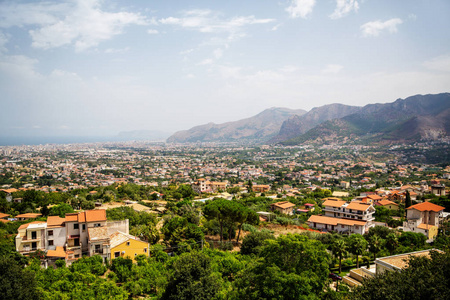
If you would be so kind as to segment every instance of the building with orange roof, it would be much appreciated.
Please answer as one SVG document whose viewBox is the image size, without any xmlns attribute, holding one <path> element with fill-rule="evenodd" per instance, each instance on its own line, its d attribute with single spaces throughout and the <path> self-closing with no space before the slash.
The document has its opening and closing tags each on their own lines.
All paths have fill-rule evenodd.
<svg viewBox="0 0 450 300">
<path fill-rule="evenodd" d="M 309 224 L 315 228 L 328 231 L 336 231 L 342 233 L 357 233 L 364 234 L 369 228 L 374 226 L 374 219 L 375 208 L 370 204 L 362 203 L 359 201 L 353 201 L 349 203 L 345 201 L 327 198 L 322 204 L 324 213 L 324 216 L 311 216 L 308 221 Z"/>
<path fill-rule="evenodd" d="M 418 232 L 422 233 L 427 236 L 427 240 L 433 240 L 438 233 L 439 223 L 439 217 L 446 208 L 429 202 L 423 202 L 411 206 L 406 209 L 407 213 L 407 221 L 404 222 L 403 226 L 403 230 L 406 231 Z"/>
<path fill-rule="evenodd" d="M 128 234 L 129 230 L 129 225 L 128 220 L 116 221 L 107 221 L 105 210 L 89 210 L 76 213 L 67 213 L 63 219 L 58 216 L 48 216 L 47 222 L 37 221 L 21 225 L 18 230 L 16 238 L 16 249 L 19 253 L 26 254 L 38 250 L 47 251 L 50 263 L 63 257 L 68 265 L 83 255 L 89 255 L 101 254 L 105 260 L 111 257 L 109 247 L 110 235 L 118 231 Z M 100 254 L 100 246 L 102 250 Z"/>
<path fill-rule="evenodd" d="M 281 213 L 289 215 L 293 215 L 293 209 L 295 206 L 296 205 L 288 201 L 281 201 L 283 202 L 279 202 L 271 204 L 271 210 L 274 211 L 278 211 Z"/>
<path fill-rule="evenodd" d="M 375 206 L 382 206 L 387 208 L 391 210 L 397 210 L 399 209 L 399 205 L 396 203 L 386 199 L 384 199 L 375 203 Z"/>
<path fill-rule="evenodd" d="M 20 221 L 28 220 L 33 219 L 39 218 L 43 215 L 39 213 L 23 213 L 25 214 L 20 214 L 15 216 L 16 219 Z"/>
</svg>

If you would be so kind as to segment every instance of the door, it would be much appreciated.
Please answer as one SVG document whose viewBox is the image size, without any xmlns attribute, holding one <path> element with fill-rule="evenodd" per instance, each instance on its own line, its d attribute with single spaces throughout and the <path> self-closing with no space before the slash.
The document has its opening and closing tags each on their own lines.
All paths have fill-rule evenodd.
<svg viewBox="0 0 450 300">
<path fill-rule="evenodd" d="M 37 250 L 37 243 L 36 242 L 32 242 L 32 247 L 31 245 L 32 250 Z"/>
</svg>

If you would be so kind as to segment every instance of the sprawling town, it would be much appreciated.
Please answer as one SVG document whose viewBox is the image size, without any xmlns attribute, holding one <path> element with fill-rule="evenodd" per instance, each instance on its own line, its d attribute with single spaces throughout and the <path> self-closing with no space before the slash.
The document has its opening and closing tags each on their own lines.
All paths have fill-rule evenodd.
<svg viewBox="0 0 450 300">
<path fill-rule="evenodd" d="M 444 252 L 450 245 L 450 200 L 449 195 L 450 165 L 431 161 L 426 152 L 433 146 L 428 144 L 385 146 L 266 146 L 222 144 L 180 145 L 149 142 L 123 142 L 60 145 L 0 146 L 0 231 L 2 238 L 2 251 L 18 259 L 32 261 L 41 277 L 52 272 L 60 272 L 63 279 L 77 272 L 86 272 L 95 276 L 108 272 L 107 279 L 95 278 L 100 290 L 110 285 L 107 298 L 148 297 L 164 297 L 176 282 L 176 277 L 190 270 L 170 271 L 165 268 L 174 263 L 187 269 L 191 259 L 205 260 L 208 266 L 203 272 L 216 272 L 220 278 L 207 277 L 212 286 L 230 297 L 252 299 L 247 286 L 263 284 L 270 272 L 278 272 L 278 276 L 287 276 L 287 270 L 301 264 L 316 266 L 316 283 L 309 283 L 311 292 L 321 298 L 333 295 L 339 299 L 348 299 L 373 288 L 363 282 L 391 270 L 402 270 L 408 267 L 408 258 L 428 258 Z M 37 290 L 48 299 L 63 298 L 65 291 L 55 287 L 59 280 L 40 282 Z M 296 299 L 306 292 L 302 290 L 284 290 L 277 293 L 294 293 Z M 268 297 L 261 290 L 256 298 Z M 313 254 L 320 256 L 313 260 L 305 257 Z M 277 266 L 277 270 L 267 269 L 269 265 Z M 213 293 L 204 287 L 201 293 Z M 83 281 L 79 283 L 72 288 L 81 288 Z M 274 261 L 274 256 L 281 257 L 282 261 Z"/>
</svg>

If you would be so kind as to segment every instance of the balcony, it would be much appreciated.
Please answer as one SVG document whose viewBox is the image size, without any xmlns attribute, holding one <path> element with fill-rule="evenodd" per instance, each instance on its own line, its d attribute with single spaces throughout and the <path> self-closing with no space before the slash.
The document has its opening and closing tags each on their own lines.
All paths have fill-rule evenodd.
<svg viewBox="0 0 450 300">
<path fill-rule="evenodd" d="M 94 255 L 95 254 L 103 254 L 104 253 L 103 249 L 96 249 L 92 251 Z"/>
</svg>

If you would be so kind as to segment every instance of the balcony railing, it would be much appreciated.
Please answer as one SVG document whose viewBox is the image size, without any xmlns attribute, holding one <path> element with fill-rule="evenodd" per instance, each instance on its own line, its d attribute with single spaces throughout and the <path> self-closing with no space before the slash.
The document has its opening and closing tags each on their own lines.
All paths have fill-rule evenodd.
<svg viewBox="0 0 450 300">
<path fill-rule="evenodd" d="M 96 254 L 103 254 L 104 250 L 103 252 L 103 249 L 97 249 L 93 250 L 93 253 Z"/>
</svg>

